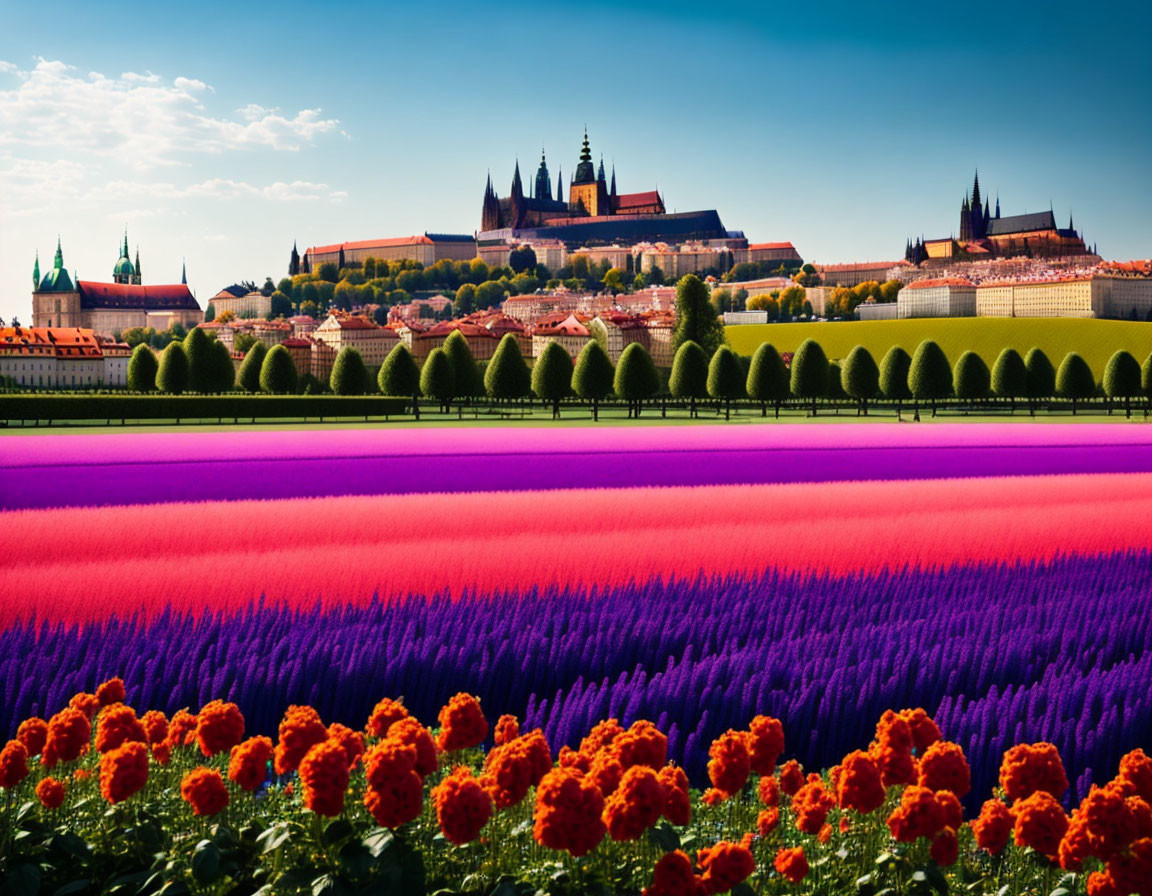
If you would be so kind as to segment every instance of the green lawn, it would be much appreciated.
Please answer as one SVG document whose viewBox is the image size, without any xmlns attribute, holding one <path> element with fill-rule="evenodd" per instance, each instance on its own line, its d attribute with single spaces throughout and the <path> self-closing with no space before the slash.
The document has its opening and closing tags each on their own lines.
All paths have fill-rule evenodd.
<svg viewBox="0 0 1152 896">
<path fill-rule="evenodd" d="M 1089 319 L 952 318 L 948 319 L 913 319 L 889 321 L 840 321 L 728 326 L 726 330 L 730 344 L 740 354 L 751 355 L 762 342 L 771 342 L 780 352 L 793 352 L 807 337 L 818 341 L 830 359 L 842 359 L 857 345 L 864 345 L 878 362 L 893 345 L 899 345 L 911 354 L 923 339 L 935 339 L 953 364 L 965 350 L 976 350 L 991 368 L 1002 348 L 1016 348 L 1023 356 L 1033 347 L 1040 347 L 1057 367 L 1067 352 L 1076 351 L 1083 356 L 1099 380 L 1111 355 L 1121 349 L 1129 351 L 1142 363 L 1152 352 L 1152 323 Z"/>
</svg>

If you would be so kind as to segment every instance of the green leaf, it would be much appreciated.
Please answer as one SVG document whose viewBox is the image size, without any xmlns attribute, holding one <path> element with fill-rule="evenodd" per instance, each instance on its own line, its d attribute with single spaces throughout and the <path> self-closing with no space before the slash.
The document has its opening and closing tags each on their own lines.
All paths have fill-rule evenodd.
<svg viewBox="0 0 1152 896">
<path fill-rule="evenodd" d="M 210 884 L 218 880 L 221 875 L 220 866 L 220 852 L 218 848 L 212 841 L 204 840 L 198 843 L 193 853 L 191 861 L 191 869 L 193 877 L 199 884 Z"/>
<path fill-rule="evenodd" d="M 326 846 L 334 846 L 351 836 L 355 832 L 349 822 L 343 819 L 335 819 L 326 827 L 323 833 L 323 841 Z"/>
<path fill-rule="evenodd" d="M 365 835 L 360 842 L 366 847 L 373 857 L 378 859 L 394 844 L 394 837 L 391 831 L 384 828 L 380 828 Z"/>
<path fill-rule="evenodd" d="M 25 863 L 14 867 L 5 875 L 3 892 L 8 896 L 34 896 L 38 893 L 41 881 L 41 872 L 37 865 Z"/>
<path fill-rule="evenodd" d="M 884 866 L 894 861 L 895 857 L 889 852 L 883 852 L 875 860 L 875 866 Z"/>
<path fill-rule="evenodd" d="M 74 894 L 84 893 L 88 891 L 91 885 L 89 880 L 85 879 L 78 879 L 62 886 L 55 891 L 53 896 L 70 896 Z M 113 892 L 110 888 L 108 892 Z"/>
<path fill-rule="evenodd" d="M 368 872 L 373 863 L 373 857 L 369 850 L 358 840 L 352 840 L 344 845 L 340 850 L 338 856 L 338 861 L 342 872 L 354 881 Z"/>
<path fill-rule="evenodd" d="M 649 838 L 651 842 L 659 847 L 666 852 L 671 852 L 680 848 L 680 837 L 667 821 L 664 821 L 649 829 Z"/>
<path fill-rule="evenodd" d="M 941 896 L 947 896 L 949 888 L 947 881 L 939 867 L 935 865 L 931 865 L 923 869 L 928 882 Z"/>
<path fill-rule="evenodd" d="M 291 837 L 291 830 L 289 826 L 286 822 L 280 822 L 271 826 L 260 835 L 257 839 L 258 843 L 263 841 L 262 853 L 265 855 L 275 850 L 285 843 Z"/>
<path fill-rule="evenodd" d="M 997 893 L 997 896 L 1007 896 L 1011 891 L 1011 885 L 1007 884 L 1002 886 Z"/>
<path fill-rule="evenodd" d="M 1063 887 L 1058 887 L 1053 890 L 1050 896 L 1069 896 L 1070 891 Z"/>
</svg>

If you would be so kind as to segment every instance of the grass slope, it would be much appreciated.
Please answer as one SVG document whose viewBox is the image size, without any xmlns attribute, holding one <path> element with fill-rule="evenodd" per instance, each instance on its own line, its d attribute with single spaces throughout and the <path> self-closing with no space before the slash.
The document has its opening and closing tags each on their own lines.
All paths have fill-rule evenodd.
<svg viewBox="0 0 1152 896">
<path fill-rule="evenodd" d="M 975 350 L 991 368 L 1002 348 L 1013 347 L 1023 355 L 1034 346 L 1043 349 L 1056 367 L 1069 351 L 1078 351 L 1090 365 L 1098 380 L 1102 377 L 1108 359 L 1117 350 L 1128 350 L 1142 363 L 1152 351 L 1152 323 L 1089 319 L 952 318 L 948 319 L 912 319 L 888 321 L 808 322 L 777 324 L 726 326 L 729 343 L 740 354 L 751 355 L 762 342 L 771 342 L 780 352 L 793 352 L 807 338 L 816 339 L 831 359 L 845 358 L 856 344 L 864 345 L 878 362 L 893 345 L 899 345 L 911 354 L 923 339 L 935 339 L 953 364 L 965 350 Z"/>
</svg>

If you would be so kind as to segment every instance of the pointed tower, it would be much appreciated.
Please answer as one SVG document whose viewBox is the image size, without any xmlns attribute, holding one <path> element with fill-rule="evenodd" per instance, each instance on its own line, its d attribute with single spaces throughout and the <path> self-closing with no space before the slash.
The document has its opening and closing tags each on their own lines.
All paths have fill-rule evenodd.
<svg viewBox="0 0 1152 896">
<path fill-rule="evenodd" d="M 129 257 L 129 253 L 126 229 L 123 238 L 119 251 L 119 257 L 114 267 L 113 276 L 113 282 L 119 284 L 133 284 L 135 277 L 135 270 Z"/>
<path fill-rule="evenodd" d="M 38 250 L 36 251 L 33 276 L 34 291 L 38 289 L 39 287 L 41 277 L 40 272 L 38 256 Z"/>
<path fill-rule="evenodd" d="M 562 172 L 558 166 L 556 193 L 556 202 L 564 202 Z"/>
<path fill-rule="evenodd" d="M 987 237 L 988 229 L 990 221 L 990 205 L 986 197 L 984 205 L 982 225 L 981 232 L 983 237 Z"/>
<path fill-rule="evenodd" d="M 569 204 L 578 215 L 589 214 L 593 215 L 602 214 L 599 203 L 600 191 L 592 158 L 586 129 L 585 128 L 579 163 L 571 183 L 569 194 Z"/>
<path fill-rule="evenodd" d="M 187 285 L 186 272 L 186 263 L 184 259 L 182 259 L 182 266 L 181 285 Z M 299 267 L 298 260 L 298 255 L 297 258 L 297 268 Z M 294 253 L 295 251 L 295 243 L 294 245 Z"/>
<path fill-rule="evenodd" d="M 297 247 L 295 239 L 290 256 L 289 276 L 297 276 L 300 272 L 300 258 Z"/>
<path fill-rule="evenodd" d="M 515 166 L 511 189 L 511 196 L 514 198 L 523 198 L 523 188 L 517 159 Z"/>
<path fill-rule="evenodd" d="M 601 154 L 597 176 L 597 180 L 602 183 L 606 183 L 606 178 L 603 157 Z"/>
<path fill-rule="evenodd" d="M 611 174 L 610 196 L 614 201 L 617 197 L 616 177 L 613 163 Z"/>
<path fill-rule="evenodd" d="M 534 191 L 534 197 L 537 199 L 547 200 L 551 198 L 551 190 L 550 175 L 547 167 L 544 150 L 542 149 L 540 164 L 536 175 Z"/>
<path fill-rule="evenodd" d="M 510 220 L 506 224 L 514 229 L 520 228 L 527 214 L 527 210 L 519 168 L 517 159 L 515 167 L 511 190 Z"/>
<path fill-rule="evenodd" d="M 995 218 L 999 219 L 1001 216 L 1000 206 L 998 194 L 997 193 L 995 208 Z"/>
<path fill-rule="evenodd" d="M 490 172 L 487 179 L 483 202 L 481 230 L 495 230 L 501 228 L 499 201 L 492 186 Z"/>
<path fill-rule="evenodd" d="M 133 282 L 138 285 L 142 284 L 142 275 L 140 265 L 139 251 L 137 245 L 135 257 L 135 273 Z"/>
<path fill-rule="evenodd" d="M 969 198 L 966 194 L 962 202 L 960 218 L 960 224 L 959 239 L 962 241 L 968 241 L 972 238 L 971 229 L 971 206 L 969 202 Z"/>
</svg>

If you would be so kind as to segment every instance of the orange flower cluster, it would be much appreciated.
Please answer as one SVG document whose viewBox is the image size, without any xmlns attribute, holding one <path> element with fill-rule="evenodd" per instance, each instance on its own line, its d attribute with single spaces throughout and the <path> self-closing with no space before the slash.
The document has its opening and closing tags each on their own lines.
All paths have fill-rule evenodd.
<svg viewBox="0 0 1152 896">
<path fill-rule="evenodd" d="M 100 787 L 102 795 L 109 803 L 116 804 L 128 798 L 142 789 L 147 782 L 149 758 L 148 750 L 144 742 L 130 741 L 103 754 L 100 760 Z"/>
<path fill-rule="evenodd" d="M 363 735 L 339 723 L 334 723 L 328 726 L 328 735 L 329 739 L 339 744 L 343 749 L 345 753 L 349 769 L 353 768 L 363 755 L 366 748 Z"/>
<path fill-rule="evenodd" d="M 803 768 L 797 760 L 790 760 L 781 767 L 779 777 L 780 790 L 787 796 L 791 797 L 796 794 L 805 782 Z"/>
<path fill-rule="evenodd" d="M 148 743 L 147 735 L 143 726 L 137 717 L 134 709 L 122 703 L 116 703 L 101 711 L 97 719 L 96 738 L 96 748 L 99 753 L 106 753 L 128 742 Z"/>
<path fill-rule="evenodd" d="M 169 726 L 167 718 L 162 711 L 152 710 L 145 713 L 141 720 L 149 746 L 154 749 L 157 745 L 165 742 L 168 736 Z"/>
<path fill-rule="evenodd" d="M 439 825 L 445 837 L 452 843 L 462 845 L 475 840 L 494 812 L 493 800 L 469 767 L 459 765 L 431 791 Z"/>
<path fill-rule="evenodd" d="M 809 872 L 809 864 L 802 846 L 794 848 L 785 848 L 778 851 L 774 861 L 774 867 L 776 871 L 792 883 L 800 883 Z"/>
<path fill-rule="evenodd" d="M 606 828 L 602 817 L 604 810 L 604 796 L 593 780 L 570 768 L 554 768 L 545 775 L 537 789 L 534 823 L 534 838 L 548 848 L 567 851 L 575 857 L 583 856 L 595 848 L 603 838 Z"/>
<path fill-rule="evenodd" d="M 216 815 L 228 806 L 229 798 L 228 791 L 223 779 L 218 771 L 200 766 L 192 770 L 185 775 L 181 783 L 181 797 L 192 806 L 194 815 L 208 817 Z"/>
<path fill-rule="evenodd" d="M 106 707 L 118 703 L 122 703 L 126 698 L 126 692 L 123 680 L 117 676 L 104 682 L 96 689 L 95 696 L 99 707 Z"/>
<path fill-rule="evenodd" d="M 43 752 L 47 738 L 48 726 L 46 721 L 38 717 L 33 717 L 21 722 L 18 728 L 16 739 L 23 743 L 30 757 L 38 756 Z"/>
<path fill-rule="evenodd" d="M 369 718 L 366 728 L 369 735 L 378 738 L 382 738 L 386 736 L 391 725 L 409 716 L 408 711 L 400 701 L 384 698 L 376 704 Z"/>
<path fill-rule="evenodd" d="M 55 810 L 63 803 L 65 792 L 63 784 L 54 778 L 46 777 L 37 784 L 35 791 L 37 797 L 44 808 L 50 810 Z"/>
<path fill-rule="evenodd" d="M 658 821 L 665 807 L 665 789 L 652 769 L 643 765 L 635 765 L 624 773 L 619 786 L 606 800 L 603 817 L 609 836 L 614 840 L 620 841 L 635 840 Z"/>
<path fill-rule="evenodd" d="M 716 789 L 728 797 L 737 793 L 743 788 L 751 771 L 751 756 L 749 750 L 749 736 L 744 732 L 739 732 L 730 729 L 715 740 L 709 748 L 709 760 L 707 767 L 709 778 Z"/>
<path fill-rule="evenodd" d="M 882 805 L 885 799 L 885 789 L 878 764 L 867 752 L 857 750 L 847 755 L 839 766 L 839 772 L 836 778 L 836 793 L 838 803 L 841 809 L 853 809 L 862 814 L 869 814 Z"/>
<path fill-rule="evenodd" d="M 1136 841 L 1108 862 L 1105 870 L 1092 873 L 1087 879 L 1087 889 L 1090 896 L 1127 896 L 1134 893 L 1140 896 L 1152 896 L 1152 839 L 1147 837 Z"/>
<path fill-rule="evenodd" d="M 81 710 L 70 706 L 52 716 L 48 723 L 46 739 L 41 758 L 42 765 L 50 769 L 60 762 L 71 762 L 87 751 L 91 734 L 91 725 L 89 717 Z"/>
<path fill-rule="evenodd" d="M 1016 846 L 1029 847 L 1055 861 L 1062 840 L 1068 828 L 1069 820 L 1057 799 L 1046 790 L 1038 789 L 1012 805 Z"/>
<path fill-rule="evenodd" d="M 959 842 L 956 829 L 950 826 L 944 828 L 933 840 L 930 847 L 930 856 L 940 866 L 945 867 L 953 865 L 957 861 L 959 852 Z"/>
<path fill-rule="evenodd" d="M 298 769 L 303 791 L 303 800 L 305 807 L 319 815 L 330 817 L 338 815 L 343 809 L 350 776 L 347 753 L 339 741 L 329 739 L 311 747 L 300 762 Z"/>
<path fill-rule="evenodd" d="M 752 771 L 761 776 L 773 775 L 777 761 L 785 749 L 785 741 L 782 723 L 777 719 L 763 715 L 756 715 L 750 725 L 749 749 Z"/>
<path fill-rule="evenodd" d="M 695 896 L 702 893 L 702 886 L 694 871 L 691 860 L 683 851 L 677 850 L 661 856 L 654 867 L 651 885 L 642 891 L 642 896 Z"/>
<path fill-rule="evenodd" d="M 610 747 L 611 751 L 619 760 L 624 770 L 641 765 L 657 770 L 665 764 L 667 756 L 667 738 L 652 722 L 645 720 L 637 720 L 629 728 L 614 739 Z"/>
<path fill-rule="evenodd" d="M 552 766 L 551 752 L 542 731 L 537 729 L 527 735 L 519 736 L 493 748 L 486 756 L 481 781 L 498 809 L 505 809 L 517 804 L 525 797 L 530 787 L 535 786 Z"/>
<path fill-rule="evenodd" d="M 1014 823 L 1010 809 L 1001 800 L 992 799 L 985 802 L 978 817 L 970 825 L 975 836 L 978 847 L 991 855 L 998 855 L 1006 846 L 1011 836 Z"/>
<path fill-rule="evenodd" d="M 438 765 L 436 744 L 428 730 L 416 719 L 411 716 L 393 723 L 386 738 L 410 745 L 416 750 L 415 772 L 422 778 L 434 773 Z"/>
<path fill-rule="evenodd" d="M 182 708 L 174 714 L 169 724 L 166 744 L 169 749 L 188 746 L 195 742 L 198 723 L 197 717 L 186 710 Z"/>
<path fill-rule="evenodd" d="M 229 780 L 245 791 L 254 792 L 264 783 L 268 774 L 268 763 L 273 759 L 274 749 L 271 740 L 265 735 L 250 738 L 231 749 L 228 773 Z"/>
<path fill-rule="evenodd" d="M 0 752 L 0 787 L 7 788 L 13 788 L 23 780 L 29 773 L 27 762 L 29 757 L 28 750 L 20 740 L 10 740 Z"/>
<path fill-rule="evenodd" d="M 1121 758 L 1118 777 L 1120 781 L 1131 787 L 1135 794 L 1148 803 L 1152 805 L 1152 759 L 1146 755 L 1143 749 L 1136 749 Z"/>
<path fill-rule="evenodd" d="M 928 788 L 910 784 L 901 795 L 901 803 L 889 816 L 887 823 L 892 836 L 900 842 L 912 842 L 921 837 L 932 839 L 942 836 L 948 841 L 954 838 L 962 822 L 962 809 L 958 799 L 951 791 L 934 792 Z M 948 855 L 951 846 L 947 842 L 936 848 L 944 858 Z"/>
<path fill-rule="evenodd" d="M 91 721 L 94 719 L 101 706 L 98 698 L 93 694 L 82 692 L 74 695 L 69 702 L 69 708 L 75 709 L 81 711 Z"/>
<path fill-rule="evenodd" d="M 311 747 L 328 740 L 328 732 L 316 710 L 309 706 L 301 706 L 293 705 L 288 708 L 279 726 L 278 733 L 279 738 L 274 755 L 274 769 L 278 775 L 284 775 L 296 770 L 300 762 Z"/>
<path fill-rule="evenodd" d="M 445 752 L 476 747 L 483 742 L 488 732 L 488 725 L 477 698 L 466 693 L 458 693 L 451 698 L 448 704 L 441 709 L 438 718 L 441 728 L 436 741 L 438 748 Z"/>
<path fill-rule="evenodd" d="M 757 788 L 757 794 L 759 799 L 762 804 L 768 807 L 773 807 L 779 804 L 781 788 L 779 783 L 774 776 L 767 775 L 760 777 Z"/>
<path fill-rule="evenodd" d="M 494 732 L 494 742 L 496 746 L 500 746 L 510 742 L 520 736 L 520 732 L 519 723 L 515 715 L 505 714 L 500 716 L 496 724 Z"/>
<path fill-rule="evenodd" d="M 1043 743 L 1023 744 L 1012 747 L 1004 754 L 999 775 L 999 781 L 1009 801 L 1023 800 L 1039 790 L 1059 799 L 1068 788 L 1069 784 L 1063 764 L 1056 747 L 1052 743 Z"/>
<path fill-rule="evenodd" d="M 415 746 L 389 737 L 371 747 L 364 756 L 367 789 L 364 796 L 364 804 L 380 826 L 395 828 L 418 817 L 421 811 L 423 780 L 416 772 L 417 752 Z"/>
<path fill-rule="evenodd" d="M 826 789 L 821 781 L 818 779 L 806 784 L 793 796 L 791 806 L 795 819 L 795 824 L 798 830 L 813 835 L 819 834 L 826 822 L 828 814 L 836 806 L 836 800 Z"/>
<path fill-rule="evenodd" d="M 698 864 L 701 870 L 700 881 L 704 894 L 715 894 L 727 892 L 747 878 L 755 869 L 755 859 L 746 844 L 721 841 L 713 846 L 698 851 Z"/>
<path fill-rule="evenodd" d="M 196 738 L 203 756 L 209 757 L 228 751 L 242 741 L 245 728 L 245 720 L 238 706 L 233 703 L 214 700 L 204 706 L 197 717 Z"/>
<path fill-rule="evenodd" d="M 912 710 L 899 713 L 889 710 L 883 714 L 876 728 L 876 736 L 868 751 L 880 769 L 882 781 L 885 787 L 914 783 L 917 778 L 916 758 L 914 752 L 917 744 L 910 719 Z M 925 728 L 922 722 L 919 726 L 923 738 Z"/>
<path fill-rule="evenodd" d="M 682 826 L 688 824 L 690 817 L 690 801 L 689 782 L 686 774 L 682 768 L 674 765 L 668 765 L 661 768 L 656 775 L 664 791 L 664 803 L 662 811 L 665 818 L 673 825 Z"/>
<path fill-rule="evenodd" d="M 766 838 L 778 827 L 780 818 L 779 809 L 775 807 L 771 807 L 760 811 L 757 817 L 757 832 L 761 838 Z"/>
<path fill-rule="evenodd" d="M 930 745 L 919 758 L 919 785 L 935 791 L 949 791 L 962 798 L 971 790 L 971 774 L 969 764 L 960 745 L 948 741 L 938 740 Z"/>
</svg>

